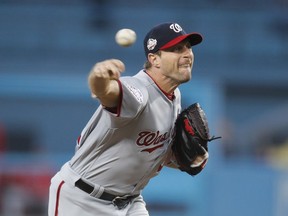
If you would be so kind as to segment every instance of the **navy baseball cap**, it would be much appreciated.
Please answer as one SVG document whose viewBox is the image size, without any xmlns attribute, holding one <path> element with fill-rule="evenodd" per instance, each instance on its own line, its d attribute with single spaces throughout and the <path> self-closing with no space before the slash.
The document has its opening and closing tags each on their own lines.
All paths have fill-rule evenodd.
<svg viewBox="0 0 288 216">
<path fill-rule="evenodd" d="M 188 38 L 191 45 L 192 46 L 196 45 L 202 42 L 202 37 L 199 33 L 195 32 L 187 34 L 182 28 L 179 24 L 170 22 L 168 23 L 163 23 L 156 26 L 151 29 L 147 34 L 144 39 L 144 48 L 146 57 L 147 59 L 148 54 L 151 53 L 155 53 L 159 50 L 163 50 L 171 47 L 179 43 L 185 39 Z"/>
</svg>

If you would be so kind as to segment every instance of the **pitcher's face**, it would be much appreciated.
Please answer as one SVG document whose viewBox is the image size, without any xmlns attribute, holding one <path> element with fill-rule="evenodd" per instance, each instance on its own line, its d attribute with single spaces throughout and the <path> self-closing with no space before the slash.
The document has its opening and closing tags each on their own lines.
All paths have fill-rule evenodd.
<svg viewBox="0 0 288 216">
<path fill-rule="evenodd" d="M 186 82 L 190 80 L 192 76 L 192 69 L 194 60 L 194 56 L 190 43 L 186 40 L 183 41 L 170 48 L 163 50 L 161 50 L 160 63 L 161 61 L 161 70 L 163 74 L 164 75 L 172 79 L 178 83 L 182 83 Z"/>
</svg>

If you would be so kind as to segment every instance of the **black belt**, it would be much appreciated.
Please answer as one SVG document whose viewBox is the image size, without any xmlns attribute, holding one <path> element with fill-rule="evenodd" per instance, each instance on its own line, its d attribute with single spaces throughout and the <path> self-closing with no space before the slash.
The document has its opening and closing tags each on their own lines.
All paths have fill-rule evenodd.
<svg viewBox="0 0 288 216">
<path fill-rule="evenodd" d="M 104 191 L 100 197 L 98 198 L 104 200 L 114 202 L 112 203 L 118 206 L 118 208 L 120 208 L 125 207 L 128 203 L 138 196 L 139 196 L 139 194 L 135 195 L 118 196 L 108 193 Z M 94 187 L 88 184 L 81 179 L 79 179 L 76 183 L 75 181 L 75 186 L 82 190 L 83 191 L 89 194 L 93 193 Z"/>
<path fill-rule="evenodd" d="M 94 187 L 88 184 L 81 179 L 79 179 L 75 184 L 75 186 L 82 190 L 83 191 L 89 194 L 93 193 Z M 101 199 L 109 201 L 112 201 L 118 196 L 110 194 L 104 191 L 100 197 L 98 198 Z"/>
</svg>

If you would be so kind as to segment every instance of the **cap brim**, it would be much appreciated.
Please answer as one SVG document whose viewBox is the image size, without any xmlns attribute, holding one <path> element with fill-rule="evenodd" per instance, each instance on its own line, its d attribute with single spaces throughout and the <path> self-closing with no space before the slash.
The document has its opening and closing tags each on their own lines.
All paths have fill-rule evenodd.
<svg viewBox="0 0 288 216">
<path fill-rule="evenodd" d="M 191 34 L 182 35 L 170 41 L 161 47 L 160 46 L 160 50 L 167 49 L 175 45 L 188 38 L 191 45 L 192 46 L 196 45 L 202 42 L 202 36 L 198 33 L 189 33 Z"/>
</svg>

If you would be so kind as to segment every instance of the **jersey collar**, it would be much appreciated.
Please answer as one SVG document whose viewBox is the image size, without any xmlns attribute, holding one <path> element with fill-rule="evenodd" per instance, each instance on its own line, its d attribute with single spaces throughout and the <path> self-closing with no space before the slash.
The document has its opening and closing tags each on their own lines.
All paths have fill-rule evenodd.
<svg viewBox="0 0 288 216">
<path fill-rule="evenodd" d="M 175 95 L 173 91 L 171 94 L 164 91 L 156 82 L 146 71 L 147 70 L 143 70 L 153 81 L 160 90 L 169 100 L 173 101 L 175 99 Z"/>
</svg>

